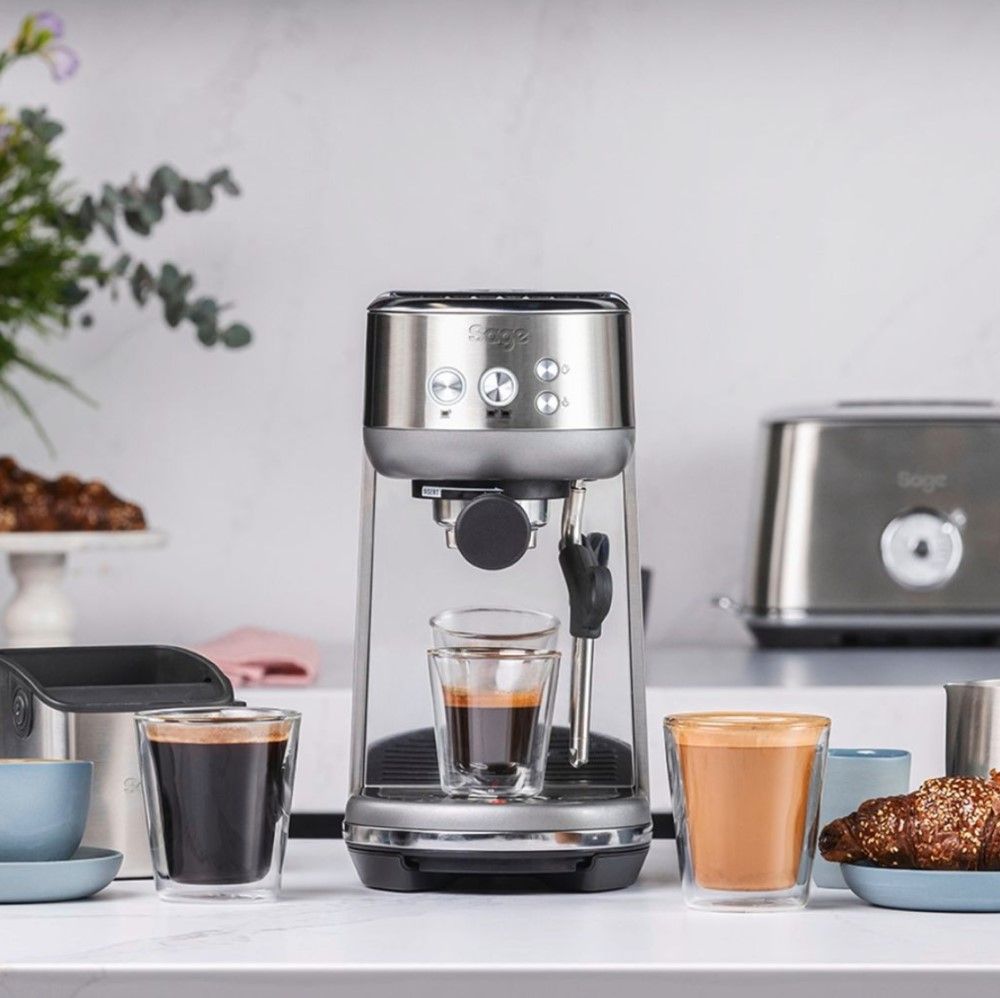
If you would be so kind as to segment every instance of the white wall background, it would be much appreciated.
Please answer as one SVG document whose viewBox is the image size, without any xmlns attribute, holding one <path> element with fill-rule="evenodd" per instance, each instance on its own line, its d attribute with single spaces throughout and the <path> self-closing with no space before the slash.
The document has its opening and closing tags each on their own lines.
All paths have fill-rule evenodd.
<svg viewBox="0 0 1000 998">
<path fill-rule="evenodd" d="M 76 558 L 71 582 L 84 640 L 196 640 L 245 621 L 287 628 L 346 644 L 352 629 L 364 306 L 387 287 L 499 286 L 618 289 L 634 306 L 644 560 L 658 571 L 650 632 L 658 641 L 742 640 L 734 624 L 707 606 L 711 594 L 740 588 L 757 416 L 786 403 L 866 396 L 995 396 L 1000 361 L 1000 5 L 983 0 L 776 2 L 319 2 L 60 0 L 70 42 L 84 60 L 77 78 L 56 86 L 40 65 L 22 65 L 3 78 L 0 101 L 44 103 L 69 124 L 62 154 L 84 187 L 146 173 L 164 159 L 194 174 L 229 164 L 246 192 L 206 216 L 172 221 L 144 252 L 154 263 L 170 256 L 198 271 L 204 288 L 236 303 L 258 338 L 244 353 L 211 352 L 127 303 L 100 305 L 97 325 L 44 353 L 102 403 L 95 412 L 52 390 L 27 386 L 60 450 L 52 461 L 20 420 L 3 412 L 1 447 L 32 467 L 98 476 L 142 503 L 172 538 L 165 552 Z M 4 0 L 2 29 L 13 33 L 23 5 Z"/>
</svg>

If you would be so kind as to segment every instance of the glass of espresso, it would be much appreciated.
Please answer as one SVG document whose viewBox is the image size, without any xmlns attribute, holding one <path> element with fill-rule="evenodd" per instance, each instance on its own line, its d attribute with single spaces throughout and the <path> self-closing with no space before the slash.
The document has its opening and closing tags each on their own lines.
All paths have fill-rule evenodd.
<svg viewBox="0 0 1000 998">
<path fill-rule="evenodd" d="M 807 903 L 830 723 L 827 717 L 794 714 L 717 712 L 673 715 L 664 719 L 667 759 L 684 899 L 693 908 L 739 911 L 798 908 Z"/>
<path fill-rule="evenodd" d="M 264 708 L 226 707 L 144 711 L 136 715 L 144 798 L 156 888 L 161 897 L 168 900 L 274 900 L 278 894 L 288 828 L 300 717 L 298 712 Z"/>
<path fill-rule="evenodd" d="M 559 652 L 512 648 L 434 648 L 428 653 L 434 703 L 436 744 L 442 790 L 453 796 L 491 798 L 530 797 L 542 792 L 559 659 Z"/>
</svg>

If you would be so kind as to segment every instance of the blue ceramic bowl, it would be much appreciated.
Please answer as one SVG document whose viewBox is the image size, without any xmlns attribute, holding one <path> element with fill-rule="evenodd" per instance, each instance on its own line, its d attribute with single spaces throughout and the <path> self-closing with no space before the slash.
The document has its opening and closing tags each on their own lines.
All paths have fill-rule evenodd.
<svg viewBox="0 0 1000 998">
<path fill-rule="evenodd" d="M 909 789 L 910 752 L 899 749 L 862 748 L 830 748 L 828 754 L 821 800 L 819 830 L 835 819 L 852 813 L 864 800 L 906 793 Z M 817 886 L 842 889 L 847 888 L 840 866 L 827 861 L 817 854 L 813 867 L 813 879 Z"/>
<path fill-rule="evenodd" d="M 74 855 L 82 839 L 89 809 L 93 764 L 88 761 L 62 760 L 0 760 L 0 862 L 51 861 L 67 860 Z"/>
</svg>

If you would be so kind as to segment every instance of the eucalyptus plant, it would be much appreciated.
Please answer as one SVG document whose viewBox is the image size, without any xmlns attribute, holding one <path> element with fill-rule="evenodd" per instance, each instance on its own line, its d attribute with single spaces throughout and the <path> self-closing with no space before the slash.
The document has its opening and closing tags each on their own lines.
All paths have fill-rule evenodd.
<svg viewBox="0 0 1000 998">
<path fill-rule="evenodd" d="M 204 346 L 245 347 L 251 340 L 251 330 L 242 321 L 223 322 L 224 305 L 213 297 L 195 294 L 195 277 L 172 262 L 150 265 L 125 248 L 129 236 L 149 237 L 172 209 L 184 213 L 207 212 L 220 195 L 235 196 L 241 193 L 228 168 L 221 168 L 200 179 L 188 178 L 167 164 L 154 169 L 144 184 L 134 176 L 124 184 L 105 183 L 98 192 L 85 193 L 65 177 L 63 164 L 54 148 L 64 128 L 42 108 L 13 110 L 0 103 L 0 392 L 30 420 L 47 444 L 48 439 L 26 397 L 10 378 L 19 369 L 85 397 L 68 378 L 39 361 L 25 343 L 29 334 L 44 340 L 94 322 L 88 307 L 95 293 L 105 292 L 116 300 L 123 290 L 141 307 L 156 301 L 168 327 L 188 326 Z M 0 74 L 20 60 L 38 58 L 47 64 L 56 82 L 74 75 L 80 61 L 62 41 L 64 23 L 50 12 L 25 17 L 14 40 L 0 54 Z"/>
</svg>

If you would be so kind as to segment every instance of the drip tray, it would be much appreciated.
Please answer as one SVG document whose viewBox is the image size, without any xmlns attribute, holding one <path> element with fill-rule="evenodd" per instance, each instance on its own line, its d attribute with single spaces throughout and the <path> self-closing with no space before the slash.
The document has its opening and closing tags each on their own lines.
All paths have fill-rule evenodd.
<svg viewBox="0 0 1000 998">
<path fill-rule="evenodd" d="M 614 787 L 631 787 L 634 783 L 631 745 L 612 737 L 592 732 L 590 739 L 590 758 L 585 766 L 574 768 L 569 762 L 569 729 L 563 725 L 552 728 L 546 766 L 546 786 L 563 784 Z M 438 786 L 439 776 L 434 731 L 429 726 L 373 742 L 368 751 L 365 782 L 367 787 L 410 786 Z"/>
</svg>

